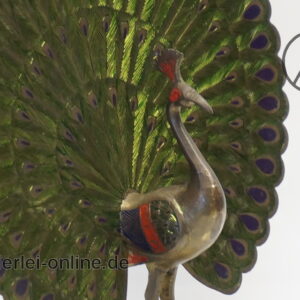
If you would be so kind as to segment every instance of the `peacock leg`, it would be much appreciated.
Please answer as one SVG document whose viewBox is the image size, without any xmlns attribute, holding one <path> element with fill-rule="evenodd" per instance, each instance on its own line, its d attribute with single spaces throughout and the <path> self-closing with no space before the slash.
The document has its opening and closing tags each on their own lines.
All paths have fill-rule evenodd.
<svg viewBox="0 0 300 300">
<path fill-rule="evenodd" d="M 165 275 L 161 285 L 160 298 L 162 300 L 174 300 L 175 298 L 174 291 L 175 281 L 177 273 L 177 267 L 175 267 L 167 272 Z"/>
<path fill-rule="evenodd" d="M 146 287 L 145 296 L 145 300 L 159 300 L 159 297 L 161 289 L 162 283 L 166 274 L 166 272 L 159 269 L 154 265 L 152 264 L 147 264 L 148 272 L 149 270 L 147 289 Z"/>
</svg>

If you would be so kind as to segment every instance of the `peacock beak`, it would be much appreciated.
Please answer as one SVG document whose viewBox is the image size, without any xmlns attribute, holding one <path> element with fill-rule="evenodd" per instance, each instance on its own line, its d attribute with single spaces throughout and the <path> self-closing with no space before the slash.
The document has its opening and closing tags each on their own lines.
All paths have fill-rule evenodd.
<svg viewBox="0 0 300 300">
<path fill-rule="evenodd" d="M 211 106 L 207 101 L 205 98 L 204 98 L 199 94 L 198 94 L 193 97 L 189 99 L 189 100 L 198 105 L 208 112 L 212 114 L 213 114 L 213 110 Z"/>
</svg>

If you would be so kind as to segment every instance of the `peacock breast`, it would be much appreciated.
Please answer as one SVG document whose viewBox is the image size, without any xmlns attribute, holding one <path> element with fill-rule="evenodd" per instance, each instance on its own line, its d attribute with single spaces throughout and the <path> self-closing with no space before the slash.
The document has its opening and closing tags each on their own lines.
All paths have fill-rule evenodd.
<svg viewBox="0 0 300 300">
<path fill-rule="evenodd" d="M 179 221 L 174 210 L 170 205 L 168 201 L 156 200 L 143 204 L 136 208 L 131 210 L 122 210 L 120 214 L 120 220 L 121 232 L 124 237 L 138 249 L 145 253 L 154 254 L 165 253 L 174 247 L 180 235 L 181 230 Z"/>
</svg>

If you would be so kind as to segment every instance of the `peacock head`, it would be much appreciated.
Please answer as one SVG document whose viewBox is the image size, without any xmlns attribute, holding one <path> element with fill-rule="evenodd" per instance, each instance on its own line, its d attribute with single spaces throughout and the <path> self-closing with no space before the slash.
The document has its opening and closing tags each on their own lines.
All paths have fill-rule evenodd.
<svg viewBox="0 0 300 300">
<path fill-rule="evenodd" d="M 170 93 L 169 97 L 169 101 L 175 103 L 180 106 L 188 108 L 196 104 L 201 107 L 206 111 L 210 113 L 213 113 L 212 107 L 209 104 L 199 93 L 185 82 L 182 78 L 180 70 L 180 67 L 184 57 L 182 53 L 174 49 L 163 49 L 159 48 L 155 53 L 154 59 L 159 70 L 169 78 L 173 82 L 174 86 Z"/>
</svg>

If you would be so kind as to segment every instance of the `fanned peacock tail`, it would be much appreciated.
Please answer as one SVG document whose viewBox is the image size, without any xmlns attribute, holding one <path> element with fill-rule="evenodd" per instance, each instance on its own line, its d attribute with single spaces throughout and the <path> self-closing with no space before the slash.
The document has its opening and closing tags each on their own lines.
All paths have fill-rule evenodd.
<svg viewBox="0 0 300 300">
<path fill-rule="evenodd" d="M 187 82 L 206 98 L 213 107 L 213 116 L 193 108 L 181 113 L 187 129 L 220 179 L 227 197 L 228 215 L 224 230 L 215 245 L 199 257 L 185 264 L 188 271 L 205 284 L 226 293 L 233 293 L 240 285 L 242 272 L 248 271 L 255 263 L 257 246 L 265 240 L 269 232 L 268 219 L 276 211 L 277 197 L 274 188 L 282 178 L 283 168 L 280 156 L 286 145 L 286 134 L 282 122 L 287 113 L 287 100 L 281 89 L 283 80 L 280 62 L 276 54 L 280 43 L 276 31 L 269 23 L 270 8 L 267 0 L 241 0 L 234 4 L 228 0 L 142 0 L 115 0 L 63 1 L 16 0 L 0 2 L 1 73 L 0 77 L 1 109 L 1 146 L 0 254 L 2 258 L 23 256 L 43 259 L 76 256 L 106 260 L 116 257 L 127 257 L 127 251 L 119 232 L 120 203 L 130 188 L 145 193 L 167 185 L 185 182 L 188 176 L 188 165 L 168 125 L 165 112 L 167 99 L 171 86 L 167 79 L 154 69 L 153 52 L 164 47 L 177 49 L 185 55 L 182 73 Z M 0 270 L 0 289 L 7 299 L 126 299 L 127 271 L 110 269 L 100 270 L 4 270 L 3 261 Z"/>
</svg>

